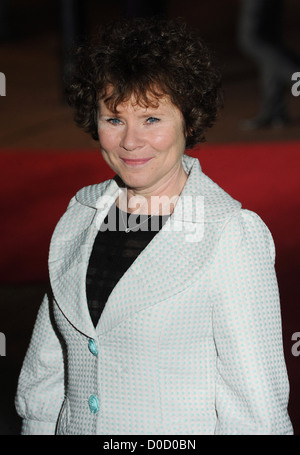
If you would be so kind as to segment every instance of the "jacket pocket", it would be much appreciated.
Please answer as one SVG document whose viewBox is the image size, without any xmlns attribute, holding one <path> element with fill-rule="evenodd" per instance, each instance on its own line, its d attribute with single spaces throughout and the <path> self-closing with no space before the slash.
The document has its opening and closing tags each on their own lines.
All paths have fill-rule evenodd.
<svg viewBox="0 0 300 455">
<path fill-rule="evenodd" d="M 67 396 L 65 396 L 59 415 L 57 426 L 56 434 L 59 435 L 66 435 L 70 419 L 70 407 L 69 400 Z"/>
</svg>

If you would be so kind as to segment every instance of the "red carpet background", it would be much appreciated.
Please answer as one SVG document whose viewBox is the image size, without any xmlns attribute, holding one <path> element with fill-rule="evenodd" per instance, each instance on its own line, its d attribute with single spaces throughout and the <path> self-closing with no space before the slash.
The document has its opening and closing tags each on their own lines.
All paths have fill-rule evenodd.
<svg viewBox="0 0 300 455">
<path fill-rule="evenodd" d="M 268 226 L 273 235 L 277 252 L 276 267 L 281 297 L 283 325 L 284 346 L 291 387 L 290 413 L 294 426 L 300 430 L 300 392 L 298 391 L 300 378 L 300 357 L 292 355 L 292 334 L 300 331 L 299 289 L 300 221 L 300 183 L 299 178 L 300 142 L 278 143 L 203 145 L 187 153 L 199 158 L 203 171 L 246 208 L 257 212 Z M 46 150 L 37 152 L 28 150 L 6 150 L 1 149 L 2 184 L 1 205 L 1 237 L 0 282 L 4 285 L 9 284 L 46 282 L 48 278 L 47 265 L 48 248 L 52 232 L 59 218 L 63 214 L 70 199 L 81 186 L 93 184 L 111 177 L 113 173 L 104 162 L 99 152 L 95 149 L 83 150 Z"/>
<path fill-rule="evenodd" d="M 96 150 L 64 151 L 1 151 L 2 180 L 1 211 L 2 215 L 1 232 L 2 252 L 0 262 L 0 279 L 1 283 L 37 281 L 47 280 L 47 257 L 50 238 L 53 230 L 59 218 L 64 212 L 69 201 L 79 188 L 110 178 L 113 174 Z M 267 224 L 272 232 L 280 259 L 288 255 L 288 262 L 297 264 L 300 245 L 299 231 L 300 223 L 300 184 L 299 175 L 300 153 L 300 143 L 290 143 L 276 143 L 219 145 L 213 146 L 203 145 L 188 152 L 191 156 L 198 157 L 205 173 L 236 199 L 242 202 L 243 207 L 257 212 Z"/>
</svg>

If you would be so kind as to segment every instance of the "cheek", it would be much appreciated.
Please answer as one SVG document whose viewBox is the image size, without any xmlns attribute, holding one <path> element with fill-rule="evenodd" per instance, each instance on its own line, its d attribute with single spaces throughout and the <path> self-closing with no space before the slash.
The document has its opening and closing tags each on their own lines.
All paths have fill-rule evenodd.
<svg viewBox="0 0 300 455">
<path fill-rule="evenodd" d="M 178 150 L 181 154 L 185 148 L 185 138 L 180 125 L 178 128 L 171 129 L 162 131 L 158 131 L 157 134 L 153 135 L 152 139 L 152 143 L 154 147 L 163 152 L 163 151 L 167 152 L 171 150 Z"/>
<path fill-rule="evenodd" d="M 98 133 L 100 148 L 103 149 L 108 152 L 112 151 L 116 146 L 118 142 L 116 135 L 117 134 L 113 134 L 110 132 L 105 128 L 98 128 Z"/>
</svg>

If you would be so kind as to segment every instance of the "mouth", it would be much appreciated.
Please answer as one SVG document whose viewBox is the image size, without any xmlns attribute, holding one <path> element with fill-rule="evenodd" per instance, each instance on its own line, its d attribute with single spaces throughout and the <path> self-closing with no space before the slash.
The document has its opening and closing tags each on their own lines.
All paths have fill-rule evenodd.
<svg viewBox="0 0 300 455">
<path fill-rule="evenodd" d="M 133 159 L 121 158 L 124 164 L 130 167 L 141 167 L 147 164 L 152 158 L 151 156 L 151 158 L 139 159 Z"/>
</svg>

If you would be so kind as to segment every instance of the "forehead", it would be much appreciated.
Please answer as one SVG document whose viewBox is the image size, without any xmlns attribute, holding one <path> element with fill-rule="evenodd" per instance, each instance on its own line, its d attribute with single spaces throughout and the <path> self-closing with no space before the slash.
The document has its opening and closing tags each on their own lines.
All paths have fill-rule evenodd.
<svg viewBox="0 0 300 455">
<path fill-rule="evenodd" d="M 180 110 L 172 103 L 168 95 L 163 95 L 159 97 L 155 97 L 151 92 L 147 96 L 146 100 L 140 99 L 136 96 L 132 95 L 127 99 L 123 101 L 116 105 L 116 110 L 114 107 L 114 103 L 107 97 L 100 99 L 99 104 L 100 112 L 110 112 L 121 113 L 125 112 L 132 113 L 145 113 L 158 111 L 164 113 L 181 114 Z"/>
</svg>

